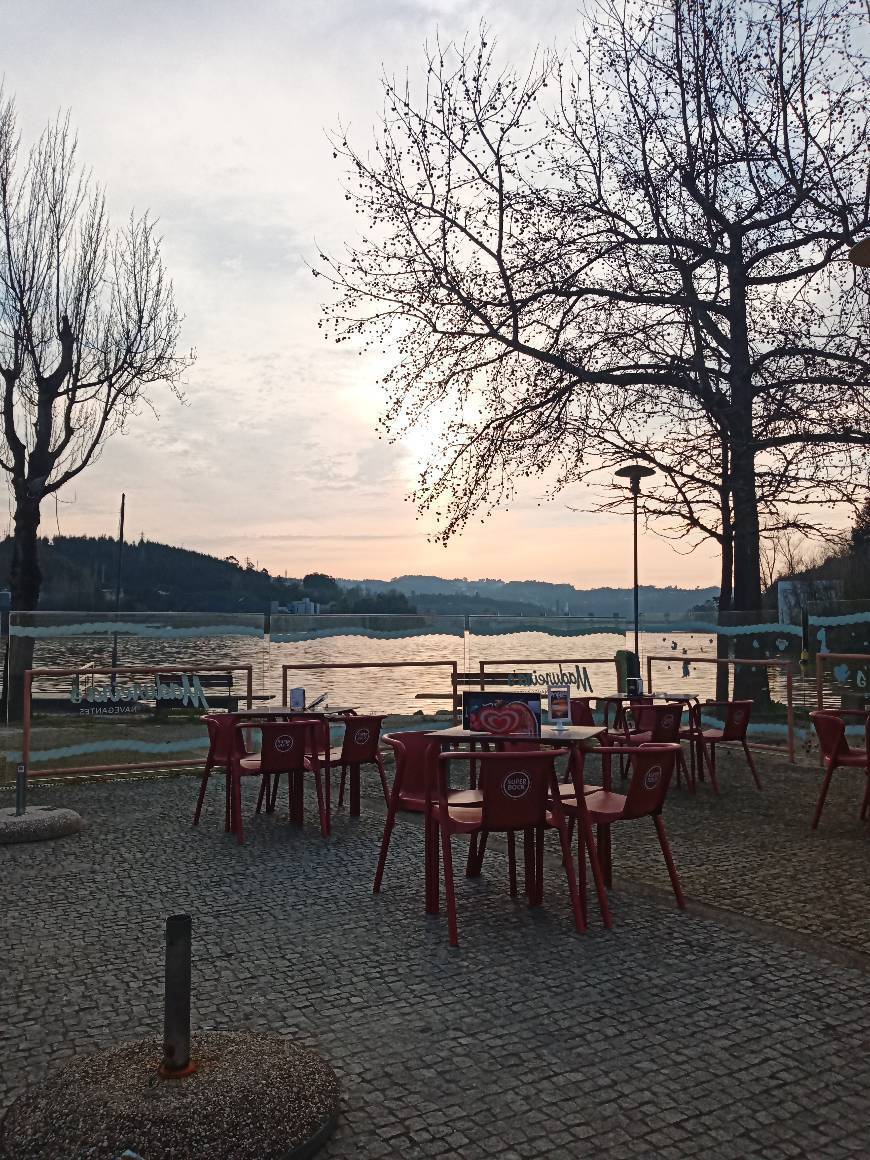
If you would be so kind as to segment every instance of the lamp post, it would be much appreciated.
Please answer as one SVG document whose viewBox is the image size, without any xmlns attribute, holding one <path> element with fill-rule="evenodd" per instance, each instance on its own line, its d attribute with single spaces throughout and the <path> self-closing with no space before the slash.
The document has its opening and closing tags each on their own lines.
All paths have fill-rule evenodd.
<svg viewBox="0 0 870 1160">
<path fill-rule="evenodd" d="M 851 248 L 847 255 L 850 262 L 857 266 L 864 267 L 870 267 L 870 238 L 866 238 Z"/>
<path fill-rule="evenodd" d="M 634 650 L 638 666 L 640 662 L 639 651 L 639 591 L 638 568 L 638 498 L 640 494 L 640 481 L 655 474 L 654 469 L 638 464 L 631 464 L 616 470 L 615 475 L 620 478 L 629 480 L 633 501 L 633 557 L 634 575 L 633 579 L 634 619 Z"/>
</svg>

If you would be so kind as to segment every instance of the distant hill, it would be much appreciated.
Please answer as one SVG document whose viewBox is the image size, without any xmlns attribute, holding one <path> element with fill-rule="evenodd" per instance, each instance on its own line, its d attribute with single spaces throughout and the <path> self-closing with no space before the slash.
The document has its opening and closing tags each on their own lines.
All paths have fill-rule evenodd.
<svg viewBox="0 0 870 1160">
<path fill-rule="evenodd" d="M 127 611 L 182 611 L 267 612 L 273 599 L 282 602 L 303 596 L 301 586 L 290 584 L 250 565 L 245 567 L 233 558 L 224 559 L 143 539 L 124 545 L 122 572 L 122 608 Z M 117 560 L 117 540 L 110 537 L 59 537 L 39 541 L 40 562 L 44 578 L 40 608 L 46 610 L 113 610 Z M 12 540 L 0 540 L 0 583 L 8 577 L 11 558 Z"/>
<path fill-rule="evenodd" d="M 267 612 L 272 602 L 283 604 L 307 596 L 331 611 L 369 613 L 427 612 L 457 615 L 482 614 L 525 616 L 562 615 L 630 617 L 632 610 L 632 590 L 620 588 L 577 589 L 572 585 L 533 581 L 474 580 L 404 575 L 390 580 L 337 580 L 317 572 L 298 579 L 277 578 L 248 561 L 217 557 L 144 539 L 123 545 L 121 609 L 129 611 Z M 118 541 L 111 537 L 58 536 L 40 540 L 40 558 L 44 579 L 40 608 L 47 610 L 113 610 Z M 719 594 L 716 588 L 688 589 L 641 587 L 641 609 L 645 614 L 678 616 Z M 9 576 L 12 542 L 8 538 L 0 541 L 0 585 Z"/>
<path fill-rule="evenodd" d="M 465 612 L 490 611 L 504 614 L 530 615 L 631 616 L 633 609 L 632 589 L 605 587 L 579 590 L 569 583 L 559 584 L 540 581 L 503 581 L 495 579 L 447 579 L 435 576 L 403 575 L 388 581 L 368 579 L 337 581 L 342 586 L 359 586 L 374 593 L 389 588 L 405 593 L 421 611 Z M 706 603 L 718 595 L 718 587 L 694 588 L 640 586 L 640 606 L 644 613 L 654 615 L 682 615 L 697 605 Z"/>
</svg>

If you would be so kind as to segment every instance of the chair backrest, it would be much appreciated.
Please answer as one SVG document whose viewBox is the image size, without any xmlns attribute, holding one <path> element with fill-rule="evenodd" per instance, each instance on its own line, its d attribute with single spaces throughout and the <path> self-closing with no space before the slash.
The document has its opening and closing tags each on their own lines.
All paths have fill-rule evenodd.
<svg viewBox="0 0 870 1160">
<path fill-rule="evenodd" d="M 378 751 L 383 716 L 355 716 L 346 720 L 340 760 L 344 764 L 358 764 L 373 761 Z"/>
<path fill-rule="evenodd" d="M 244 749 L 240 735 L 235 729 L 236 718 L 232 714 L 216 713 L 203 715 L 201 719 L 206 725 L 209 737 L 209 757 L 213 764 L 226 766 L 233 755 L 243 754 Z"/>
<path fill-rule="evenodd" d="M 682 708 L 680 704 L 667 703 L 655 705 L 643 705 L 632 709 L 638 731 L 650 733 L 649 743 L 665 744 L 678 741 L 682 717 Z"/>
<path fill-rule="evenodd" d="M 735 700 L 727 703 L 727 708 L 723 728 L 723 741 L 742 740 L 746 738 L 753 704 L 752 700 Z"/>
<path fill-rule="evenodd" d="M 394 750 L 396 765 L 396 777 L 399 787 L 399 808 L 412 811 L 423 811 L 425 807 L 426 790 L 432 764 L 440 749 L 439 743 L 422 731 L 409 731 L 384 734 L 382 740 Z"/>
<path fill-rule="evenodd" d="M 264 723 L 260 726 L 262 737 L 260 756 L 260 772 L 264 774 L 298 772 L 304 769 L 306 754 L 311 754 L 316 746 L 315 726 L 311 721 L 299 720 L 293 720 L 286 722 L 272 722 Z"/>
<path fill-rule="evenodd" d="M 545 824 L 550 800 L 559 801 L 554 759 L 568 751 L 538 750 L 509 751 L 479 755 L 478 786 L 482 796 L 482 824 L 485 829 L 499 831 L 537 827 Z M 441 755 L 441 761 L 445 763 L 457 758 L 457 754 L 446 753 Z"/>
<path fill-rule="evenodd" d="M 589 698 L 572 698 L 570 702 L 571 724 L 578 726 L 590 726 L 595 724 Z"/>
<path fill-rule="evenodd" d="M 626 798 L 626 803 L 623 817 L 636 818 L 660 813 L 672 778 L 679 748 L 679 744 L 657 744 L 648 743 L 638 747 L 632 755 L 632 774 Z"/>
<path fill-rule="evenodd" d="M 847 755 L 849 751 L 849 746 L 845 736 L 846 722 L 834 712 L 828 711 L 820 711 L 809 714 L 819 739 L 820 748 L 825 759 L 830 759 Z"/>
</svg>

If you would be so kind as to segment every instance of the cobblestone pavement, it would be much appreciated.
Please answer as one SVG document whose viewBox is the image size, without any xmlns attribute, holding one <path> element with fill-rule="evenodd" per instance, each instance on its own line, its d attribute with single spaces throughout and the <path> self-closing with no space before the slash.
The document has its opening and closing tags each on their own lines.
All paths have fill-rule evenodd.
<svg viewBox="0 0 870 1160">
<path fill-rule="evenodd" d="M 822 777 L 818 764 L 805 757 L 797 766 L 768 753 L 756 754 L 763 791 L 756 791 L 742 752 L 722 751 L 717 760 L 721 796 L 715 796 L 707 784 L 700 784 L 696 795 L 673 790 L 666 804 L 666 823 L 685 888 L 693 899 L 870 955 L 870 826 L 858 818 L 864 788 L 861 771 L 836 770 L 818 831 L 810 828 Z M 614 828 L 614 875 L 668 888 L 663 865 L 651 827 L 639 824 Z M 587 780 L 598 781 L 597 767 L 593 761 Z"/>
<path fill-rule="evenodd" d="M 283 1032 L 320 1051 L 341 1074 L 345 1115 L 323 1157 L 503 1157 L 512 1160 L 543 1157 L 867 1158 L 870 1087 L 870 986 L 858 954 L 853 965 L 780 943 L 771 930 L 744 931 L 615 884 L 615 930 L 574 934 L 557 860 L 549 867 L 545 907 L 532 912 L 508 897 L 504 857 L 491 849 L 481 881 L 459 880 L 460 950 L 448 949 L 445 919 L 422 915 L 421 836 L 417 819 L 399 819 L 382 896 L 370 894 L 384 804 L 367 796 L 361 821 L 337 816 L 332 841 L 324 844 L 311 817 L 303 832 L 289 828 L 282 814 L 254 821 L 242 849 L 220 827 L 222 784 L 215 780 L 199 830 L 190 830 L 196 784 L 184 779 L 41 788 L 34 798 L 78 808 L 88 823 L 83 834 L 54 843 L 0 849 L 0 879 L 3 883 L 0 1106 L 53 1063 L 75 1053 L 161 1030 L 162 924 L 167 914 L 189 909 L 194 916 L 194 1022 L 201 1029 L 251 1028 Z M 674 844 L 691 895 L 708 882 L 700 851 L 705 842 L 721 867 L 715 879 L 739 903 L 753 895 L 752 877 L 787 850 L 775 827 L 773 774 L 763 799 L 722 770 L 728 790 L 717 806 L 703 790 L 693 804 L 676 795 L 668 816 Z M 662 882 L 662 868 L 628 832 L 615 850 L 617 872 Z M 805 812 L 792 823 L 812 851 L 847 840 L 848 823 L 836 807 L 815 840 L 807 839 Z M 739 826 L 719 826 L 717 811 L 760 821 L 742 895 Z M 804 863 L 775 870 L 794 892 L 806 891 Z M 683 841 L 693 809 L 704 837 Z M 254 786 L 248 786 L 246 813 L 252 815 Z"/>
</svg>

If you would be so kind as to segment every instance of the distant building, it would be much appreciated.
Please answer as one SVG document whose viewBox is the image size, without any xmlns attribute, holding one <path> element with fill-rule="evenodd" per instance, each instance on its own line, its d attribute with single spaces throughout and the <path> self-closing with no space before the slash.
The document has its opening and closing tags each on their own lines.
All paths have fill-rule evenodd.
<svg viewBox="0 0 870 1160">
<path fill-rule="evenodd" d="M 286 605 L 281 604 L 277 601 L 272 601 L 270 607 L 270 613 L 274 615 L 284 613 L 298 615 L 315 615 L 320 613 L 320 605 L 306 597 L 302 600 L 290 602 Z"/>
</svg>

